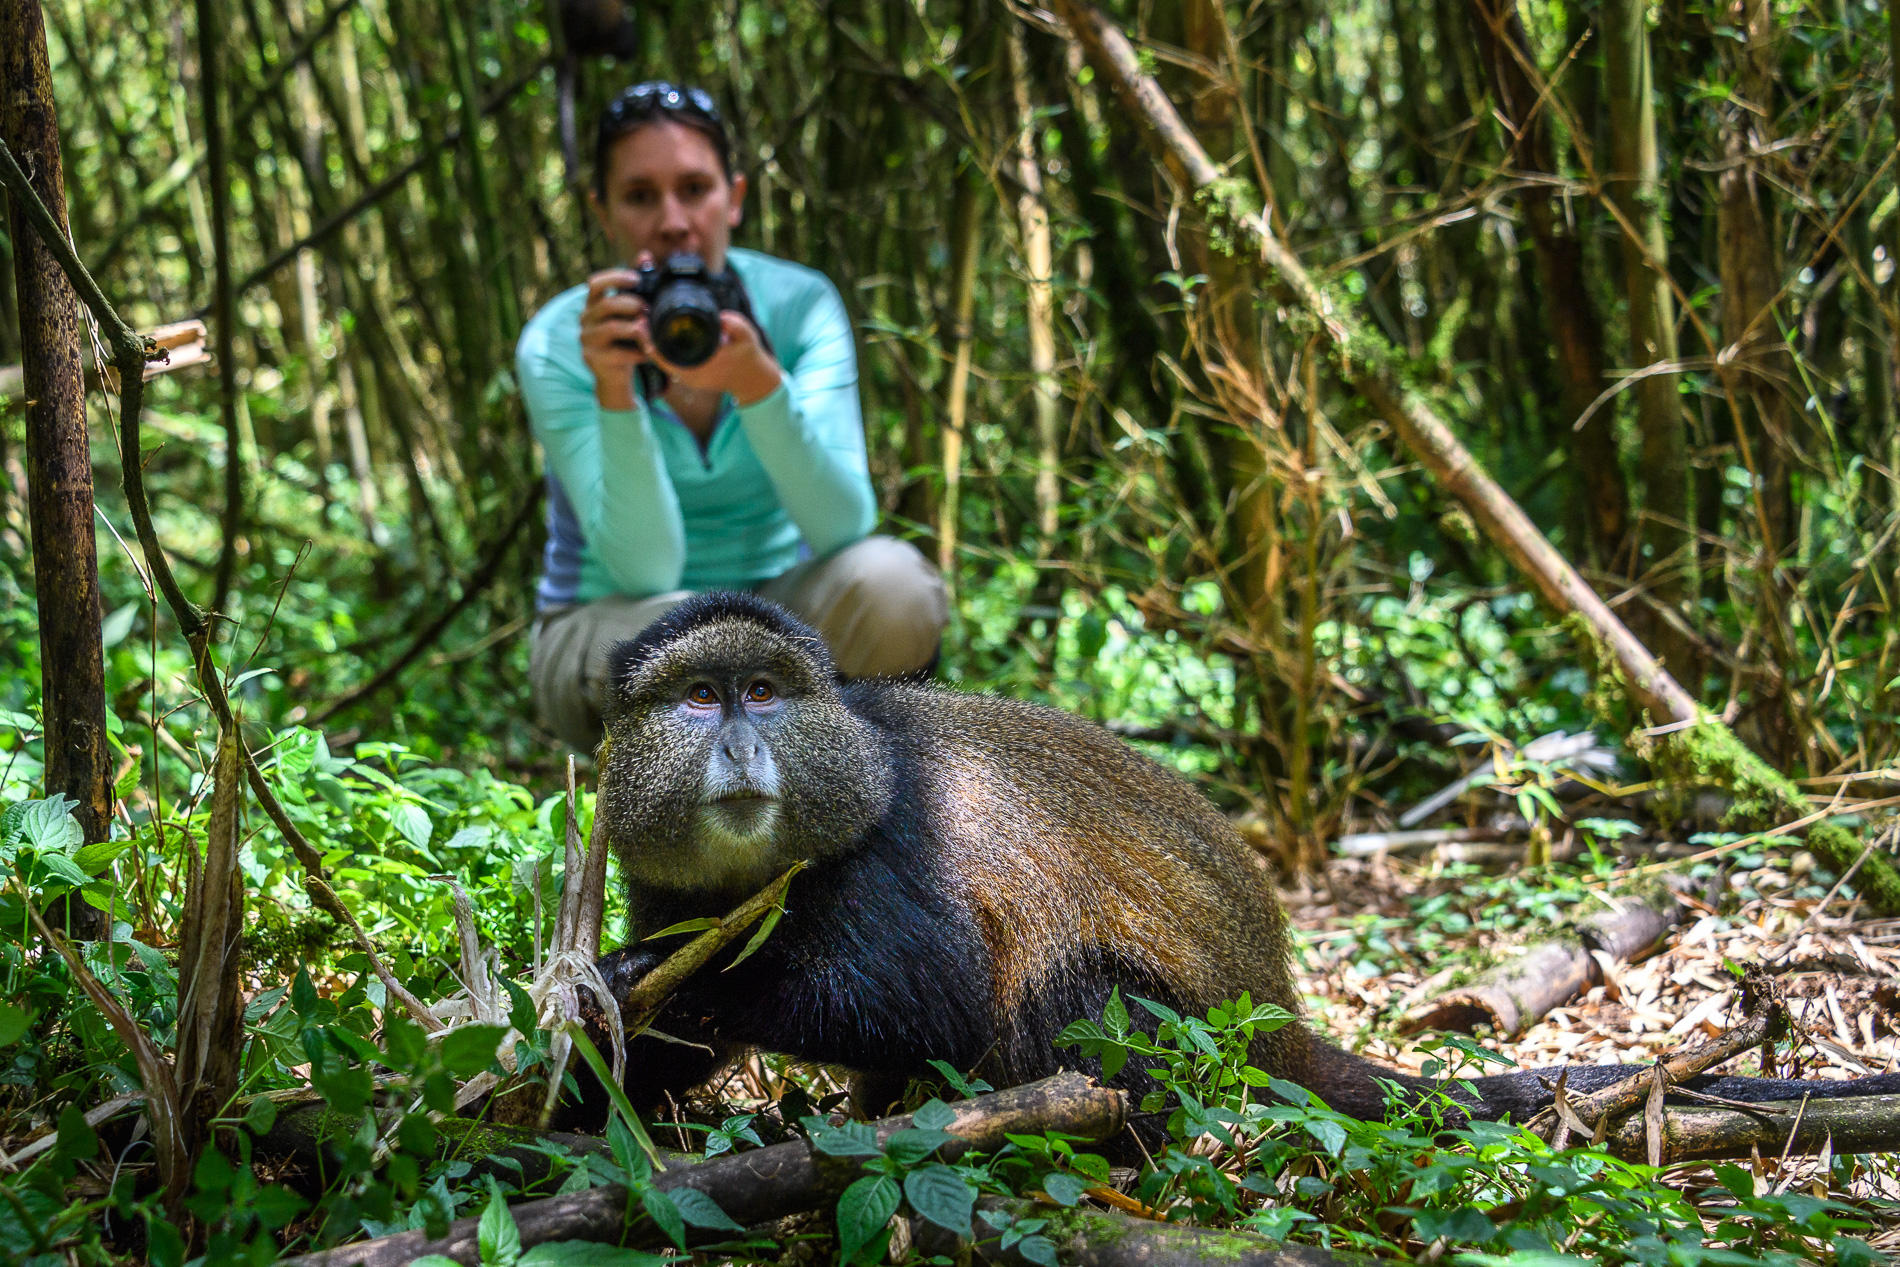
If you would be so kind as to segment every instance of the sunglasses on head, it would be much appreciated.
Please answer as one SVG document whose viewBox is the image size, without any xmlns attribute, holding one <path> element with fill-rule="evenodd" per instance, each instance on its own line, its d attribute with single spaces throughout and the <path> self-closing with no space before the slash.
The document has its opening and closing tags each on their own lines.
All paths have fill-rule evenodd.
<svg viewBox="0 0 1900 1267">
<path fill-rule="evenodd" d="M 719 126 L 723 122 L 712 97 L 699 87 L 682 87 L 666 81 L 647 81 L 625 89 L 608 104 L 605 112 L 607 119 L 616 125 L 647 117 L 662 111 L 680 111 L 698 115 Z"/>
</svg>

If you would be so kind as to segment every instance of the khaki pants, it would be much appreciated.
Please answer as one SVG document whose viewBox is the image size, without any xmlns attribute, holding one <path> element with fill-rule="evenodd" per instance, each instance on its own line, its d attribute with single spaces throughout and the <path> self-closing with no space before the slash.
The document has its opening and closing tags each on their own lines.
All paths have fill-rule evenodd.
<svg viewBox="0 0 1900 1267">
<path fill-rule="evenodd" d="M 874 535 L 756 586 L 757 593 L 788 608 L 822 634 L 842 675 L 849 677 L 896 675 L 922 670 L 935 659 L 948 618 L 946 590 L 938 572 L 912 544 Z M 600 703 L 609 650 L 617 642 L 632 638 L 691 593 L 678 591 L 642 598 L 611 597 L 544 611 L 536 620 L 531 639 L 530 683 L 540 721 L 577 750 L 591 751 L 603 737 Z"/>
</svg>

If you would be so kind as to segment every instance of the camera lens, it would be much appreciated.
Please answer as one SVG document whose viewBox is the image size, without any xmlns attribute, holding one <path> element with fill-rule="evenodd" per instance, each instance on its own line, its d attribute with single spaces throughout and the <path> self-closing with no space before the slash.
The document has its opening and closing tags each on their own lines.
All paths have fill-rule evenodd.
<svg viewBox="0 0 1900 1267">
<path fill-rule="evenodd" d="M 720 305 L 709 288 L 695 279 L 676 277 L 663 287 L 650 308 L 649 325 L 655 350 L 665 360 L 681 367 L 697 366 L 710 358 L 720 345 L 722 331 L 719 318 Z"/>
</svg>

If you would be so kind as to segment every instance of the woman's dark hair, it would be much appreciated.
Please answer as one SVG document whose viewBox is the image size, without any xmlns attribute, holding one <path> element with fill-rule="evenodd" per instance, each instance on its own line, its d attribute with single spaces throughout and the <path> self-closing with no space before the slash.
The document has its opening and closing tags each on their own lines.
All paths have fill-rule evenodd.
<svg viewBox="0 0 1900 1267">
<path fill-rule="evenodd" d="M 723 171 L 729 179 L 733 173 L 731 146 L 725 124 L 711 96 L 701 88 L 657 80 L 640 83 L 621 91 L 602 110 L 596 132 L 594 155 L 594 186 L 597 194 L 605 195 L 608 153 L 615 141 L 654 121 L 673 122 L 703 134 L 713 147 Z"/>
</svg>

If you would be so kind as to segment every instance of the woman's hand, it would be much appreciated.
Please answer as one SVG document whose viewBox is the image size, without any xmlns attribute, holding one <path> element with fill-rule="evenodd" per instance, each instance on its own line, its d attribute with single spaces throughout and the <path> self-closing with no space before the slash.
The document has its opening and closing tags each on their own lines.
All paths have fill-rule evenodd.
<svg viewBox="0 0 1900 1267">
<path fill-rule="evenodd" d="M 651 359 L 647 353 L 646 302 L 631 291 L 639 282 L 639 273 L 629 269 L 608 269 L 590 276 L 588 298 L 580 319 L 580 339 L 583 359 L 595 377 L 597 402 L 606 410 L 630 410 L 634 407 L 633 368 Z"/>
<path fill-rule="evenodd" d="M 611 269 L 594 274 L 589 280 L 589 297 L 580 322 L 583 358 L 596 377 L 596 397 L 603 409 L 631 410 L 634 404 L 632 377 L 635 366 L 650 362 L 666 373 L 670 381 L 701 392 L 730 393 L 741 407 L 757 403 L 775 391 L 783 379 L 782 369 L 766 348 L 755 325 L 735 311 L 720 312 L 721 344 L 705 362 L 689 368 L 672 364 L 653 350 L 645 301 L 630 291 L 639 284 L 640 274 L 632 269 Z M 643 253 L 638 263 L 650 262 L 651 256 Z"/>
<path fill-rule="evenodd" d="M 649 358 L 668 374 L 672 381 L 694 390 L 729 393 L 740 407 L 755 404 L 776 390 L 782 380 L 782 371 L 772 354 L 766 350 L 757 330 L 749 320 L 738 313 L 728 310 L 720 312 L 721 342 L 711 357 L 697 366 L 689 368 L 675 366 L 654 352 Z M 643 317 L 639 324 L 643 345 L 648 347 L 646 323 Z"/>
</svg>

